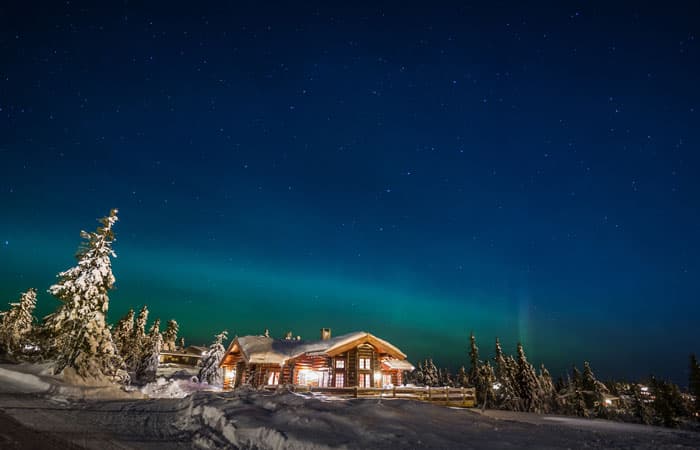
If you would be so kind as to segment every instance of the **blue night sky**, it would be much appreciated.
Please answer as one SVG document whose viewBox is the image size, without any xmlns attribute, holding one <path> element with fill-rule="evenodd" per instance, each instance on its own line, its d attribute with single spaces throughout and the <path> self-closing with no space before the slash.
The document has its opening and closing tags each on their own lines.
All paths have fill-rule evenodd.
<svg viewBox="0 0 700 450">
<path fill-rule="evenodd" d="M 38 315 L 47 314 L 58 304 L 46 291 L 57 273 L 73 265 L 81 229 L 91 229 L 113 207 L 120 208 L 114 268 L 118 288 L 111 294 L 110 321 L 146 302 L 154 317 L 177 319 L 189 343 L 204 343 L 223 328 L 234 334 L 293 332 L 314 339 L 322 326 L 337 334 L 362 329 L 394 342 L 415 362 L 432 355 L 439 364 L 456 367 L 467 362 L 468 333 L 474 330 L 483 353 L 490 355 L 497 335 L 510 353 L 521 339 L 532 363 L 544 362 L 556 376 L 572 363 L 590 360 L 599 377 L 638 377 L 652 373 L 685 383 L 688 353 L 699 352 L 700 186 L 700 42 L 698 13 L 682 3 L 666 2 L 655 10 L 636 2 L 569 2 L 541 7 L 504 2 L 492 7 L 464 2 L 417 4 L 402 2 L 333 7 L 329 2 L 260 5 L 256 2 L 119 2 L 3 2 L 0 6 L 0 293 L 3 305 L 31 286 L 40 290 Z"/>
</svg>

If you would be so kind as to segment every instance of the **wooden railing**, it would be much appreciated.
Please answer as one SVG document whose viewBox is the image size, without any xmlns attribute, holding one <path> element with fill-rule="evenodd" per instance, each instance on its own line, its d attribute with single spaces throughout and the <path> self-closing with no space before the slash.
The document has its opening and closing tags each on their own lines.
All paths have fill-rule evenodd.
<svg viewBox="0 0 700 450">
<path fill-rule="evenodd" d="M 472 407 L 476 405 L 476 401 L 475 388 L 426 387 L 415 387 L 399 386 L 388 388 L 374 388 L 352 387 L 341 388 L 331 387 L 312 387 L 295 385 L 291 387 L 294 392 L 309 392 L 344 397 L 363 398 L 367 397 L 392 398 L 401 398 L 432 402 L 453 406 Z M 278 386 L 266 386 L 267 390 Z"/>
</svg>

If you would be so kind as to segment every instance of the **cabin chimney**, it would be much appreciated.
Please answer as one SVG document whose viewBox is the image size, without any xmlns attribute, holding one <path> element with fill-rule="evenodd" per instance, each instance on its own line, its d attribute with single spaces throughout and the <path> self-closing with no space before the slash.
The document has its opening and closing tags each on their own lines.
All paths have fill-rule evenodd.
<svg viewBox="0 0 700 450">
<path fill-rule="evenodd" d="M 331 337 L 331 329 L 329 328 L 322 328 L 321 331 L 321 340 L 329 340 Z"/>
</svg>

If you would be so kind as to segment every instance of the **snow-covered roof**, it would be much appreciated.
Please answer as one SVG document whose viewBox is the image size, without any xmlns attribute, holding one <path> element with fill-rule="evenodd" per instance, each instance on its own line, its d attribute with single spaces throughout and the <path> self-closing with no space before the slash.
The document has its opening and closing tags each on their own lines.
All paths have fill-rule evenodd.
<svg viewBox="0 0 700 450">
<path fill-rule="evenodd" d="M 406 360 L 393 359 L 389 359 L 381 362 L 389 368 L 401 370 L 410 371 L 414 370 L 415 368 L 411 363 Z"/>
<path fill-rule="evenodd" d="M 311 341 L 299 340 L 275 339 L 265 336 L 243 336 L 236 338 L 239 347 L 248 362 L 256 364 L 282 364 L 287 360 L 304 354 L 315 355 L 332 355 L 335 350 L 338 354 L 346 346 L 362 340 L 379 344 L 383 349 L 398 357 L 406 357 L 401 351 L 391 344 L 367 332 L 361 331 L 338 336 L 325 340 L 315 340 Z"/>
</svg>

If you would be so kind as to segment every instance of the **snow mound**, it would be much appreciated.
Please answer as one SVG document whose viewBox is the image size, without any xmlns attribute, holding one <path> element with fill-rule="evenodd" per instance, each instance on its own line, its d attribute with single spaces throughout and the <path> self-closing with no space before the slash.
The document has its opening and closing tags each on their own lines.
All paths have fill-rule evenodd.
<svg viewBox="0 0 700 450">
<path fill-rule="evenodd" d="M 150 398 L 183 398 L 200 391 L 220 391 L 221 389 L 210 385 L 197 383 L 194 379 L 170 379 L 166 380 L 164 377 L 160 377 L 154 382 L 148 383 L 140 389 L 140 392 Z"/>
<path fill-rule="evenodd" d="M 0 385 L 2 385 L 2 391 L 16 393 L 46 393 L 51 390 L 51 384 L 41 380 L 37 375 L 10 370 L 0 367 Z"/>
</svg>

